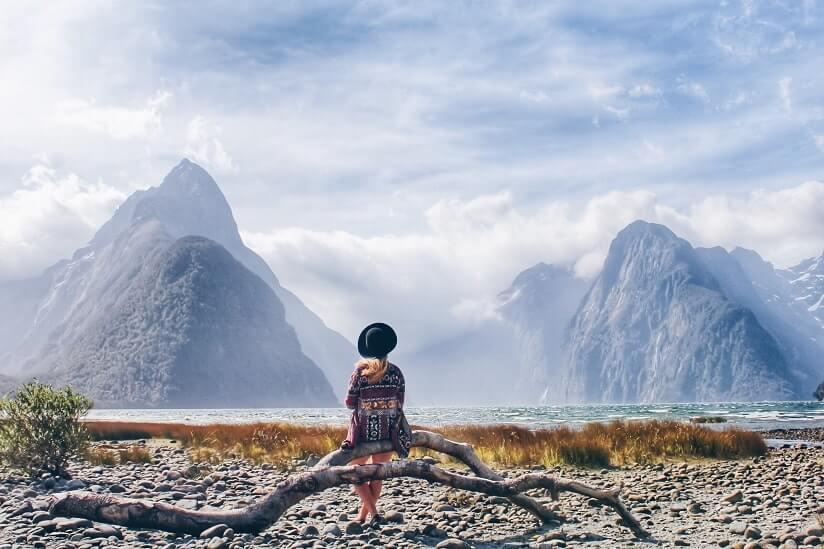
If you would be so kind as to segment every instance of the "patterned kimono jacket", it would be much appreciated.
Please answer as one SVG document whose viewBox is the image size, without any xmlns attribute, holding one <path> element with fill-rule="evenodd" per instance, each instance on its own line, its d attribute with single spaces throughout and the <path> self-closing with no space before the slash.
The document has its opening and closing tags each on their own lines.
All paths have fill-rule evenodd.
<svg viewBox="0 0 824 549">
<path fill-rule="evenodd" d="M 357 367 L 351 376 L 345 405 L 353 410 L 346 439 L 342 445 L 343 448 L 352 448 L 361 442 L 391 440 L 393 448 L 400 458 L 408 457 L 411 441 L 411 430 L 402 411 L 404 401 L 405 383 L 401 370 L 395 365 L 390 363 L 383 378 L 375 384 L 369 384 L 365 376 L 361 376 L 361 369 Z"/>
</svg>

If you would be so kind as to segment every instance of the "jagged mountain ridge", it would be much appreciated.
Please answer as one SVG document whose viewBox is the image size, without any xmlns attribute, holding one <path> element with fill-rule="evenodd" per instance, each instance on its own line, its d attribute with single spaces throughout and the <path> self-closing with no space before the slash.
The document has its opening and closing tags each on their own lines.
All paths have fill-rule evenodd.
<svg viewBox="0 0 824 549">
<path fill-rule="evenodd" d="M 804 299 L 798 299 L 797 293 L 800 288 L 792 284 L 796 277 L 790 271 L 777 269 L 770 263 L 764 260 L 756 251 L 739 248 L 734 248 L 730 254 L 742 267 L 757 293 L 765 304 L 788 323 L 794 327 L 800 334 L 816 343 L 816 345 L 824 347 L 824 324 L 813 314 L 816 309 L 805 304 Z M 810 293 L 816 295 L 814 289 Z"/>
<path fill-rule="evenodd" d="M 786 282 L 772 264 L 762 259 L 757 252 L 736 247 L 727 257 L 738 266 L 737 285 L 751 288 L 750 299 L 735 298 L 742 304 L 752 310 L 762 325 L 779 342 L 796 378 L 806 385 L 811 385 L 816 382 L 819 375 L 824 375 L 824 367 L 819 358 L 824 352 L 824 331 L 807 309 L 793 299 L 791 285 Z"/>
<path fill-rule="evenodd" d="M 824 252 L 820 256 L 804 260 L 795 266 L 780 273 L 789 284 L 790 292 L 796 306 L 809 314 L 812 320 L 821 330 L 818 334 L 811 336 L 819 345 L 824 350 Z M 815 389 L 814 396 L 819 400 L 824 399 L 824 381 Z M 824 378 L 824 360 L 818 359 L 818 379 Z M 824 356 L 824 351 L 817 356 Z"/>
<path fill-rule="evenodd" d="M 398 357 L 415 392 L 409 395 L 414 404 L 529 404 L 562 402 L 569 399 L 558 380 L 570 383 L 561 343 L 569 322 L 579 309 L 590 283 L 575 278 L 569 269 L 539 263 L 518 275 L 509 289 L 498 294 L 494 317 L 483 321 L 476 329 L 413 354 Z M 301 318 L 304 314 L 304 339 L 297 333 L 303 350 L 314 348 L 333 368 L 334 388 L 340 392 L 351 369 L 351 359 L 341 360 L 341 356 L 355 357 L 353 348 L 343 337 L 332 338 L 333 346 L 324 345 L 328 329 L 306 329 L 322 322 L 282 287 L 263 260 L 243 245 L 229 205 L 212 178 L 200 166 L 184 160 L 156 187 L 132 194 L 86 247 L 78 250 L 70 261 L 62 261 L 38 277 L 18 285 L 0 284 L 0 307 L 12 302 L 20 315 L 0 315 L 9 328 L 7 340 L 19 339 L 22 325 L 35 324 L 14 357 L 18 364 L 34 365 L 38 349 L 56 342 L 48 340 L 66 319 L 81 296 L 65 290 L 76 285 L 62 283 L 69 272 L 76 278 L 91 275 L 97 254 L 135 226 L 154 220 L 160 223 L 171 239 L 197 232 L 222 243 L 234 257 L 266 281 L 282 299 L 288 319 Z M 760 332 L 744 313 L 750 313 L 764 333 L 772 337 L 760 350 L 750 345 L 746 336 L 739 353 L 768 356 L 773 346 L 782 360 L 775 363 L 789 385 L 779 385 L 777 395 L 809 395 L 809 388 L 799 393 L 797 386 L 818 375 L 809 364 L 819 351 L 816 342 L 824 341 L 820 319 L 815 316 L 817 272 L 822 262 L 811 259 L 788 271 L 778 271 L 752 251 L 738 248 L 729 253 L 720 248 L 691 250 L 698 262 L 689 269 L 703 290 L 720 293 L 744 320 L 730 320 L 734 315 L 720 307 L 710 307 L 717 320 L 726 318 L 732 328 L 729 332 L 753 336 Z M 666 278 L 669 272 L 655 272 L 655 259 L 647 275 Z M 624 395 L 628 384 L 625 378 L 617 394 Z M 0 335 L 0 354 L 9 346 Z M 337 344 L 347 347 L 347 351 L 330 351 Z M 785 398 L 771 394 L 759 398 Z"/>
<path fill-rule="evenodd" d="M 591 283 L 576 276 L 571 268 L 540 263 L 518 274 L 509 289 L 498 294 L 498 310 L 514 340 L 514 353 L 518 366 L 514 379 L 515 390 L 532 403 L 547 403 L 551 386 L 562 373 L 563 367 L 562 344 L 566 329 Z"/>
<path fill-rule="evenodd" d="M 476 329 L 404 358 L 429 399 L 425 404 L 456 401 L 461 404 L 551 404 L 571 402 L 641 402 L 691 400 L 781 400 L 807 397 L 819 374 L 817 368 L 819 328 L 791 301 L 789 285 L 770 264 L 749 249 L 695 248 L 663 226 L 637 222 L 627 227 L 615 240 L 603 272 L 594 283 L 575 278 L 570 269 L 544 264 L 535 265 L 517 276 L 510 288 L 498 294 L 494 318 L 483 321 Z M 587 339 L 576 351 L 579 366 L 583 357 L 603 366 L 586 376 L 570 368 L 570 349 L 562 350 L 565 332 L 569 341 L 581 336 L 582 325 L 571 322 L 574 317 L 615 315 L 607 332 L 583 334 Z M 634 258 L 632 291 L 621 293 L 620 299 L 587 304 L 583 296 L 608 279 L 617 284 L 623 260 L 616 259 L 615 247 L 625 247 L 624 255 Z M 633 234 L 646 242 L 658 239 L 660 247 L 631 243 Z M 646 303 L 647 310 L 620 313 L 621 306 L 631 308 Z M 649 306 L 649 300 L 660 294 L 665 298 L 659 308 Z M 637 363 L 627 365 L 627 354 Z M 585 355 L 583 348 L 598 353 Z M 588 394 L 585 387 L 598 387 Z"/>
<path fill-rule="evenodd" d="M 239 261 L 268 284 L 275 292 L 285 307 L 287 320 L 296 330 L 303 352 L 321 367 L 340 397 L 345 389 L 357 354 L 352 344 L 340 334 L 331 329 L 296 296 L 281 285 L 269 266 L 261 257 L 244 245 L 228 202 L 215 181 L 203 168 L 185 158 L 163 179 L 159 186 L 135 192 L 120 206 L 110 220 L 99 229 L 86 249 L 79 251 L 75 256 L 106 246 L 134 224 L 151 219 L 159 221 L 172 236 L 201 235 L 222 245 Z"/>
<path fill-rule="evenodd" d="M 810 314 L 818 325 L 824 330 L 824 252 L 820 256 L 804 260 L 797 265 L 781 272 L 791 289 L 791 293 L 796 303 Z"/>
<path fill-rule="evenodd" d="M 590 283 L 576 277 L 570 268 L 540 263 L 518 274 L 511 285 L 496 296 L 494 304 L 494 313 L 467 332 L 412 353 L 399 355 L 399 361 L 404 365 L 408 384 L 415 387 L 419 394 L 412 396 L 418 404 L 433 405 L 443 403 L 462 405 L 533 405 L 541 402 L 547 387 L 561 369 L 560 345 L 564 330 Z"/>
<path fill-rule="evenodd" d="M 813 372 L 816 358 L 823 350 L 803 332 L 808 323 L 805 318 L 799 318 L 795 309 L 788 301 L 779 294 L 775 293 L 765 299 L 766 288 L 770 288 L 775 292 L 778 288 L 775 280 L 764 280 L 768 272 L 762 272 L 760 278 L 750 278 L 759 273 L 748 273 L 736 258 L 741 255 L 741 251 L 735 254 L 729 253 L 721 247 L 708 249 L 696 247 L 696 252 L 719 283 L 724 293 L 728 298 L 753 312 L 761 325 L 773 336 L 797 378 L 805 380 L 805 372 Z M 751 280 L 758 281 L 764 290 L 759 291 Z M 811 327 L 817 331 L 816 326 Z"/>
<path fill-rule="evenodd" d="M 95 295 L 91 288 L 102 270 L 101 255 L 110 254 L 118 239 L 147 224 L 156 224 L 163 230 L 152 233 L 171 240 L 192 234 L 199 234 L 226 244 L 225 248 L 238 260 L 264 280 L 285 306 L 287 315 L 303 329 L 303 337 L 298 352 L 315 349 L 316 353 L 325 358 L 327 367 L 334 364 L 339 386 L 345 387 L 355 352 L 353 346 L 341 336 L 327 327 L 292 294 L 283 288 L 264 261 L 243 245 L 228 203 L 215 182 L 202 168 L 184 159 L 164 179 L 160 186 L 137 192 L 130 196 L 96 234 L 87 246 L 76 251 L 70 260 L 60 261 L 41 275 L 30 280 L 0 283 L 0 304 L 4 307 L 0 322 L 11 327 L 0 338 L 0 371 L 16 375 L 46 372 L 58 362 L 45 360 L 56 349 L 65 349 L 62 342 L 71 340 L 78 327 L 87 324 L 76 313 L 90 307 L 87 297 Z M 335 406 L 335 400 L 308 400 Z M 288 399 L 294 405 L 301 405 L 297 400 Z"/>
<path fill-rule="evenodd" d="M 676 236 L 665 226 L 636 221 L 620 232 L 611 245 L 602 270 L 572 320 L 565 345 L 567 360 L 563 381 L 553 399 L 568 402 L 656 402 L 746 400 L 777 400 L 799 398 L 803 390 L 781 351 L 779 343 L 761 325 L 752 311 L 725 295 L 723 288 L 688 242 Z"/>
<path fill-rule="evenodd" d="M 225 248 L 207 238 L 191 236 L 175 239 L 157 220 L 146 220 L 135 224 L 106 245 L 79 258 L 82 263 L 66 269 L 61 276 L 62 285 L 78 289 L 92 298 L 77 300 L 37 354 L 29 358 L 26 371 L 54 384 L 69 384 L 81 390 L 102 407 L 166 407 L 329 406 L 336 402 L 332 389 L 321 370 L 301 352 L 294 329 L 286 323 L 283 307 L 271 288 L 232 257 Z"/>
</svg>

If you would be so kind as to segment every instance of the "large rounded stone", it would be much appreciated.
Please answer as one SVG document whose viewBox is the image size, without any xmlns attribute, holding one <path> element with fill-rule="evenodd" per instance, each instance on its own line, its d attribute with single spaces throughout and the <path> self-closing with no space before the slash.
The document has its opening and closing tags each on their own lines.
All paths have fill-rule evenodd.
<svg viewBox="0 0 824 549">
<path fill-rule="evenodd" d="M 347 535 L 357 535 L 363 533 L 363 528 L 362 524 L 356 521 L 351 521 L 345 524 L 344 530 Z"/>
<path fill-rule="evenodd" d="M 436 549 L 470 549 L 470 547 L 467 543 L 462 540 L 455 538 L 450 538 L 440 542 L 436 545 Z"/>
</svg>

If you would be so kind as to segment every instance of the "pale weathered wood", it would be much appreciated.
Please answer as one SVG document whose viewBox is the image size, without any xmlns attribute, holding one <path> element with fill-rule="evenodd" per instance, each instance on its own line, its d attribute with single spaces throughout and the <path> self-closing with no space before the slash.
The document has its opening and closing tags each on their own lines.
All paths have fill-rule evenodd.
<svg viewBox="0 0 824 549">
<path fill-rule="evenodd" d="M 504 479 L 479 459 L 470 445 L 450 441 L 438 434 L 425 431 L 414 431 L 412 445 L 427 448 L 451 455 L 467 464 L 477 477 L 448 472 L 424 461 L 395 461 L 383 464 L 346 466 L 352 459 L 391 449 L 388 442 L 361 444 L 351 451 L 336 451 L 326 456 L 310 471 L 294 474 L 278 484 L 272 492 L 247 507 L 230 510 L 188 510 L 170 504 L 83 491 L 73 491 L 47 496 L 45 506 L 53 515 L 79 517 L 124 526 L 158 529 L 178 533 L 198 534 L 215 525 L 224 524 L 238 532 L 259 533 L 275 522 L 292 506 L 311 495 L 336 486 L 405 477 L 417 478 L 446 485 L 454 488 L 505 497 L 541 518 L 554 518 L 551 512 L 536 501 L 523 495 L 524 490 L 546 489 L 555 500 L 560 492 L 570 492 L 593 498 L 616 511 L 630 529 L 640 538 L 649 535 L 619 499 L 620 489 L 600 490 L 572 480 L 556 478 L 542 473 L 530 473 L 514 479 Z"/>
<path fill-rule="evenodd" d="M 491 468 L 478 457 L 471 445 L 450 440 L 435 432 L 416 430 L 412 433 L 411 447 L 423 447 L 449 455 L 459 460 L 465 464 L 479 477 L 497 481 L 505 479 Z M 337 465 L 344 465 L 356 458 L 392 450 L 391 441 L 360 443 L 353 450 L 338 450 L 327 455 L 316 464 L 315 470 L 325 467 Z M 555 513 L 532 498 L 522 494 L 517 494 L 510 497 L 511 501 L 531 513 L 544 523 L 560 519 Z"/>
<path fill-rule="evenodd" d="M 403 477 L 417 478 L 446 485 L 454 488 L 498 496 L 509 497 L 530 489 L 544 489 L 555 495 L 567 491 L 593 498 L 614 509 L 637 536 L 645 538 L 648 534 L 619 500 L 620 489 L 602 491 L 574 481 L 559 479 L 540 473 L 530 473 L 515 479 L 496 481 L 452 473 L 420 460 L 414 460 L 372 465 L 336 466 L 294 474 L 279 484 L 273 492 L 245 508 L 223 511 L 186 510 L 169 504 L 82 491 L 74 491 L 48 496 L 48 509 L 53 515 L 78 517 L 125 526 L 159 529 L 179 533 L 198 534 L 214 525 L 224 524 L 238 532 L 259 532 L 277 521 L 287 509 L 311 495 L 342 484 L 354 484 Z"/>
</svg>

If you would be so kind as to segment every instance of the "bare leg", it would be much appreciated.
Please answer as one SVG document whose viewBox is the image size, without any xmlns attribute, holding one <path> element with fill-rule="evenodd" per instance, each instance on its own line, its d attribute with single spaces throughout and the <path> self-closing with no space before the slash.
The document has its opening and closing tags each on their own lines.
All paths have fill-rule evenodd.
<svg viewBox="0 0 824 549">
<path fill-rule="evenodd" d="M 353 485 L 354 491 L 360 496 L 362 503 L 361 508 L 356 520 L 360 522 L 364 522 L 370 514 L 373 516 L 377 514 L 377 511 L 370 487 L 368 483 Z"/>
<path fill-rule="evenodd" d="M 375 503 L 369 483 L 362 484 L 357 484 L 353 485 L 353 491 L 357 493 L 361 500 L 362 504 L 357 519 L 360 522 L 364 522 L 369 514 L 376 514 Z M 353 465 L 360 465 L 366 463 L 370 456 L 365 456 L 367 457 L 357 458 L 349 463 Z"/>
<path fill-rule="evenodd" d="M 373 516 L 377 515 L 377 502 L 380 496 L 382 487 L 382 481 L 376 480 L 367 483 L 370 489 L 370 493 L 372 497 L 372 503 L 375 510 Z M 390 452 L 372 455 L 372 463 L 376 464 L 388 462 L 392 459 L 393 452 Z"/>
</svg>

